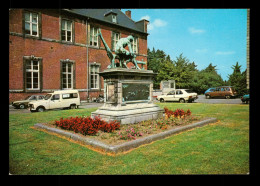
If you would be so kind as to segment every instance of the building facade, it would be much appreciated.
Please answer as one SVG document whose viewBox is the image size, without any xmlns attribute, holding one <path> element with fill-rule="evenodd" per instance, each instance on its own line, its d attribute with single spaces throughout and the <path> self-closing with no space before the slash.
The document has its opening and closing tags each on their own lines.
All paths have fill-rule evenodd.
<svg viewBox="0 0 260 186">
<path fill-rule="evenodd" d="M 103 44 L 97 34 L 99 27 L 106 42 L 113 52 L 118 40 L 129 35 L 133 35 L 134 39 L 132 47 L 136 55 L 137 60 L 147 61 L 147 27 L 148 21 L 144 19 L 136 22 L 131 19 L 131 12 L 127 10 L 124 14 L 120 9 L 11 9 L 9 12 L 9 102 L 22 99 L 33 94 L 39 94 L 44 95 L 49 92 L 57 90 L 74 89 L 79 90 L 80 94 L 81 100 L 95 100 L 99 95 L 103 95 L 103 80 L 98 73 L 106 69 L 110 62 Z M 128 67 L 131 68 L 135 66 L 129 62 Z"/>
</svg>

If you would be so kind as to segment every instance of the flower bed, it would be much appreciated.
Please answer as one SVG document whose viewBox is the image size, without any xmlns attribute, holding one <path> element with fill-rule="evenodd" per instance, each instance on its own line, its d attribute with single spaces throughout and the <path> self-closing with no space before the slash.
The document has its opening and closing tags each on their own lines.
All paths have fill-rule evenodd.
<svg viewBox="0 0 260 186">
<path fill-rule="evenodd" d="M 122 143 L 126 141 L 134 140 L 140 138 L 153 134 L 156 134 L 164 131 L 182 126 L 193 123 L 199 120 L 199 118 L 192 115 L 190 110 L 185 111 L 181 109 L 177 109 L 174 111 L 167 109 L 169 108 L 164 108 L 165 112 L 165 116 L 156 120 L 150 120 L 144 121 L 134 124 L 124 125 L 120 125 L 118 121 L 106 122 L 97 116 L 93 119 L 89 117 L 78 117 L 72 118 L 72 117 L 65 119 L 62 118 L 58 121 L 53 122 L 48 124 L 54 125 L 59 128 L 72 131 L 81 135 L 88 136 L 91 138 L 104 142 L 104 143 L 113 145 Z"/>
<path fill-rule="evenodd" d="M 93 120 L 91 117 L 77 117 L 73 118 L 72 117 L 65 119 L 61 118 L 59 121 L 55 121 L 54 124 L 62 129 L 74 131 L 76 133 L 80 133 L 84 135 L 96 135 L 96 133 L 100 130 L 104 132 L 114 132 L 112 131 L 117 130 L 121 127 L 120 126 L 119 122 L 115 121 L 110 122 L 108 123 L 103 120 L 99 117 L 95 117 Z"/>
</svg>

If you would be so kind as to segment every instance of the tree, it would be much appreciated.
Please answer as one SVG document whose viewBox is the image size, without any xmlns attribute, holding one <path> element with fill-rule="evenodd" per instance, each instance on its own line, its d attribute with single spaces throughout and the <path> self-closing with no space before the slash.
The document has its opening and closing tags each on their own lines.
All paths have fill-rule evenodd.
<svg viewBox="0 0 260 186">
<path fill-rule="evenodd" d="M 158 49 L 156 52 L 154 48 L 153 48 L 152 52 L 148 47 L 147 55 L 149 56 L 147 58 L 148 62 L 147 69 L 149 70 L 153 70 L 154 73 L 159 73 L 159 71 L 161 68 L 161 64 L 165 63 L 165 59 L 170 60 L 169 54 L 166 58 L 166 53 L 165 55 L 164 51 Z M 153 76 L 153 83 L 154 89 L 159 89 L 160 87 L 160 79 L 159 81 L 156 75 L 154 78 Z"/>
<path fill-rule="evenodd" d="M 220 75 L 217 72 L 216 66 L 213 66 L 211 62 L 209 65 L 209 66 L 202 70 L 197 72 L 191 82 L 191 86 L 193 90 L 197 92 L 199 94 L 203 94 L 208 88 L 220 86 L 224 85 L 224 82 Z"/>
<path fill-rule="evenodd" d="M 244 94 L 247 93 L 246 82 L 246 69 L 242 74 L 241 71 L 241 65 L 237 64 L 239 63 L 237 61 L 235 66 L 234 64 L 231 68 L 233 69 L 233 73 L 230 75 L 229 76 L 228 84 L 231 86 L 233 86 L 239 96 Z"/>
</svg>

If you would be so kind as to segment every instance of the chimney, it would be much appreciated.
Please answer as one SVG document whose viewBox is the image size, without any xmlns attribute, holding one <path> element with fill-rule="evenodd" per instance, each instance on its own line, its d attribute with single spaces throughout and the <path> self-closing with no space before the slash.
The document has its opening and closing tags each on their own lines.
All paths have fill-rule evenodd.
<svg viewBox="0 0 260 186">
<path fill-rule="evenodd" d="M 144 32 L 148 33 L 146 32 L 148 31 L 147 27 L 149 23 L 149 21 L 148 20 L 144 20 Z"/>
<path fill-rule="evenodd" d="M 132 11 L 128 10 L 126 11 L 125 12 L 126 16 L 128 16 L 131 20 L 131 12 Z"/>
</svg>

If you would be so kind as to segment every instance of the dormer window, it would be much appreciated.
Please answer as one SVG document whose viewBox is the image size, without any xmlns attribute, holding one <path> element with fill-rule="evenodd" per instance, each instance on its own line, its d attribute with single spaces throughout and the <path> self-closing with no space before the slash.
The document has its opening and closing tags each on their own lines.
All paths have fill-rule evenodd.
<svg viewBox="0 0 260 186">
<path fill-rule="evenodd" d="M 113 23 L 117 23 L 117 13 L 116 13 L 111 10 L 109 11 L 108 12 L 104 14 L 106 20 Z"/>
<path fill-rule="evenodd" d="M 117 23 L 117 19 L 116 15 L 112 15 L 112 21 L 113 23 Z"/>
</svg>

